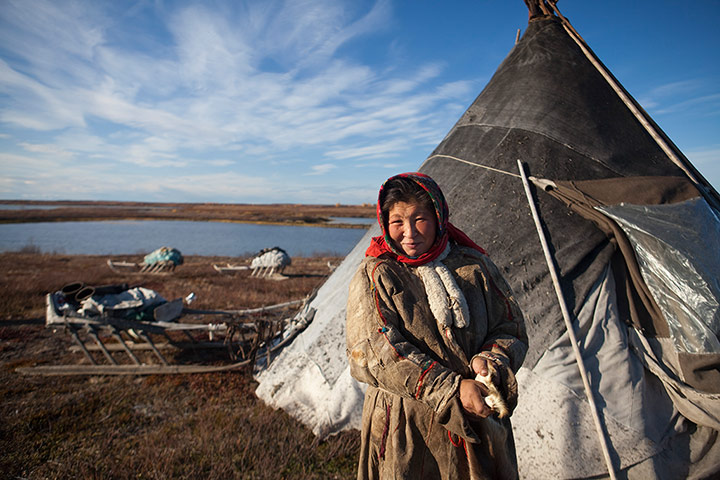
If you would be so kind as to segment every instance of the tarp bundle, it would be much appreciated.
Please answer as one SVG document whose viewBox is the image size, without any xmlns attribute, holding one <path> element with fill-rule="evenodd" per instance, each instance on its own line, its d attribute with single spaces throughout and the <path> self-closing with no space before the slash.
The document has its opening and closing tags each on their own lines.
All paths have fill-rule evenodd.
<svg viewBox="0 0 720 480">
<path fill-rule="evenodd" d="M 264 267 L 273 267 L 277 269 L 280 269 L 291 264 L 291 259 L 287 252 L 281 248 L 276 246 L 277 247 L 265 248 L 253 257 L 250 267 L 254 269 Z"/>
<path fill-rule="evenodd" d="M 143 260 L 143 265 L 149 266 L 161 263 L 171 263 L 176 266 L 183 264 L 184 259 L 180 251 L 174 248 L 163 246 L 146 255 Z"/>
<path fill-rule="evenodd" d="M 152 321 L 161 319 L 165 321 L 175 320 L 182 312 L 182 303 L 177 301 L 169 303 L 163 297 L 153 290 L 141 287 L 130 287 L 126 284 L 94 286 L 88 285 L 82 282 L 73 282 L 62 287 L 62 289 L 49 295 L 54 307 L 48 309 L 46 320 L 47 325 L 66 322 L 62 315 L 68 314 L 89 319 L 107 318 L 111 317 L 141 321 Z M 164 305 L 158 316 L 155 312 L 157 308 Z"/>
<path fill-rule="evenodd" d="M 513 420 L 521 476 L 528 478 L 584 478 L 607 474 L 586 396 L 516 166 L 520 159 L 540 186 L 535 192 L 538 209 L 557 264 L 562 291 L 571 312 L 590 383 L 609 441 L 612 464 L 631 478 L 701 478 L 720 472 L 720 415 L 718 279 L 718 195 L 649 119 L 641 122 L 633 105 L 607 80 L 588 51 L 554 15 L 532 18 L 527 30 L 479 96 L 419 170 L 438 181 L 450 205 L 451 221 L 487 250 L 513 287 L 526 318 L 531 348 L 517 378 L 522 392 Z M 323 436 L 359 423 L 363 388 L 350 378 L 345 357 L 343 326 L 347 286 L 376 227 L 368 233 L 318 293 L 314 322 L 259 376 L 257 394 L 269 404 L 284 409 Z"/>
<path fill-rule="evenodd" d="M 105 315 L 113 317 L 130 318 L 137 320 L 153 320 L 153 310 L 158 306 L 167 302 L 163 297 L 153 290 L 141 287 L 133 287 L 121 292 L 101 295 L 96 295 L 91 297 L 83 303 L 80 313 L 88 317 Z"/>
</svg>

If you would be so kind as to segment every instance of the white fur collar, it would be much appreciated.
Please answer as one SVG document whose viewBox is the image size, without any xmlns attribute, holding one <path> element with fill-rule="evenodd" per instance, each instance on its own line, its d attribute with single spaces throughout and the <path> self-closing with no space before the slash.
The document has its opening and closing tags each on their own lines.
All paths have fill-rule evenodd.
<svg viewBox="0 0 720 480">
<path fill-rule="evenodd" d="M 469 310 L 463 293 L 459 288 L 451 272 L 442 262 L 447 256 L 450 250 L 449 242 L 446 248 L 441 255 L 433 261 L 416 268 L 424 284 L 430 307 L 441 333 L 448 334 L 451 326 L 463 328 L 469 324 Z"/>
</svg>

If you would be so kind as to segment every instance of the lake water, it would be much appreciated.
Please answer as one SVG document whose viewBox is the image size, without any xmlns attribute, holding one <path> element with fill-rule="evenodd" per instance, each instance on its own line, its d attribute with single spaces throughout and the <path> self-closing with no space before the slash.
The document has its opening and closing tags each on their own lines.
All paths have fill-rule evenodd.
<svg viewBox="0 0 720 480">
<path fill-rule="evenodd" d="M 368 227 L 377 223 L 377 218 L 347 217 L 329 217 L 329 224 L 341 224 L 360 225 L 364 225 Z"/>
<path fill-rule="evenodd" d="M 0 224 L 0 251 L 17 251 L 27 247 L 33 247 L 44 253 L 85 254 L 109 255 L 114 254 L 145 254 L 163 246 L 174 247 L 181 251 L 183 255 L 236 256 L 252 255 L 264 248 L 278 246 L 284 249 L 291 256 L 311 256 L 317 254 L 344 256 L 353 248 L 366 232 L 363 228 L 340 228 L 285 226 L 233 223 L 180 221 L 154 221 L 106 221 Z"/>
</svg>

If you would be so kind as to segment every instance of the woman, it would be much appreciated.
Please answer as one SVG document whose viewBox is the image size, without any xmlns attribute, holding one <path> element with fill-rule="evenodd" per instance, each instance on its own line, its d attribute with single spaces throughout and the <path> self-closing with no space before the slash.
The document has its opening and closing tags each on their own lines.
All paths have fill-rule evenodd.
<svg viewBox="0 0 720 480">
<path fill-rule="evenodd" d="M 439 186 L 429 177 L 419 173 L 406 173 L 389 178 L 380 190 L 377 211 L 383 235 L 373 239 L 364 259 L 351 283 L 348 302 L 346 335 L 351 372 L 356 379 L 368 384 L 363 411 L 362 439 L 358 479 L 404 479 L 517 478 L 517 465 L 509 418 L 500 418 L 484 401 L 489 389 L 473 378 L 490 373 L 510 413 L 516 402 L 517 388 L 513 372 L 520 367 L 527 349 L 527 339 L 521 313 L 506 282 L 482 249 L 448 222 L 448 208 Z"/>
</svg>

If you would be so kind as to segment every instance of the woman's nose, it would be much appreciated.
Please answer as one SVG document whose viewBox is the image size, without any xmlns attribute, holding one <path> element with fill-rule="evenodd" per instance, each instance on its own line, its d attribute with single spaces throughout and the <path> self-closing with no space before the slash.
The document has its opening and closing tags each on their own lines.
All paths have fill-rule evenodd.
<svg viewBox="0 0 720 480">
<path fill-rule="evenodd" d="M 417 232 L 417 230 L 413 222 L 406 222 L 405 227 L 405 236 L 411 238 L 415 236 Z"/>
</svg>

